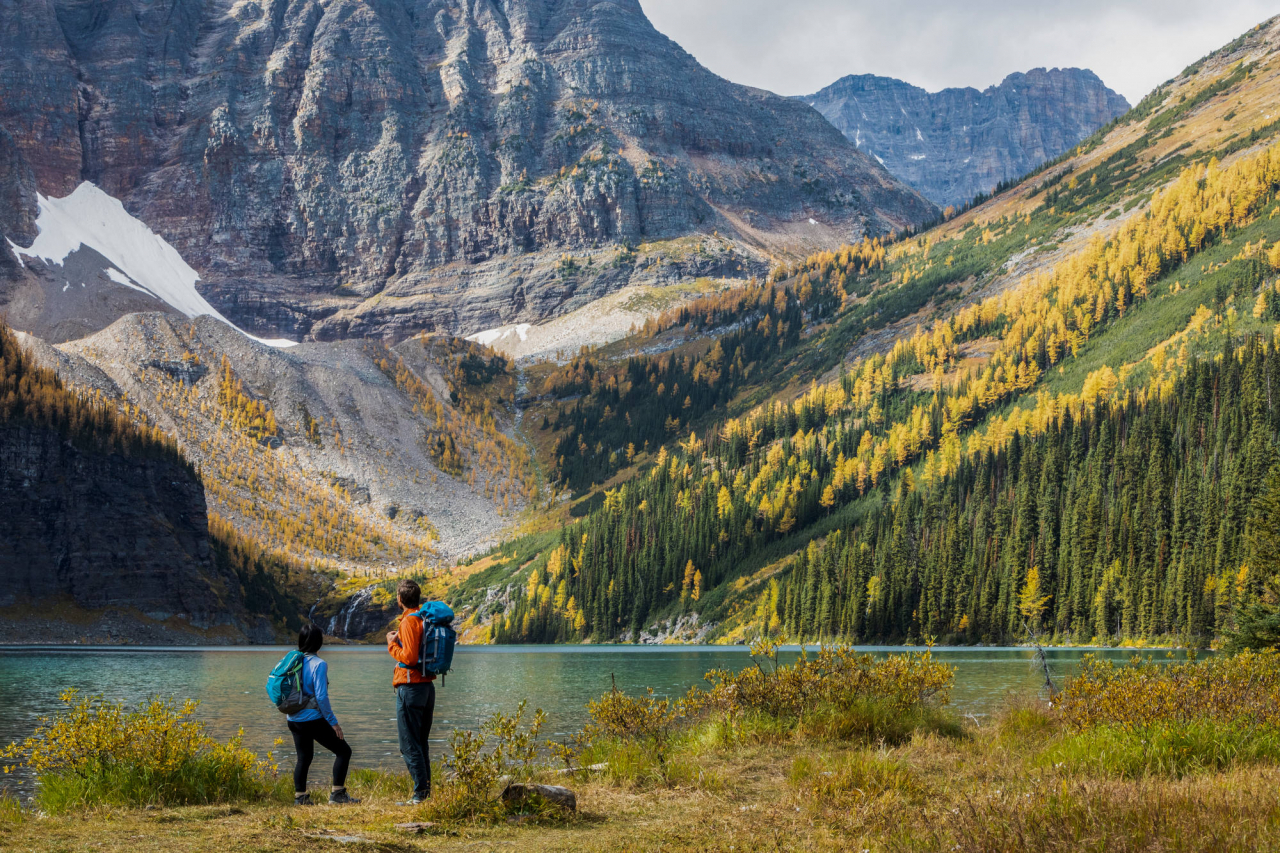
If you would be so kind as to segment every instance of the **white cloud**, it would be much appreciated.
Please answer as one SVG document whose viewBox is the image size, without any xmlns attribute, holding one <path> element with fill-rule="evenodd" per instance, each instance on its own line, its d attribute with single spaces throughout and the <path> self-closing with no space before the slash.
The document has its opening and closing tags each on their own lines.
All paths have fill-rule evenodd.
<svg viewBox="0 0 1280 853">
<path fill-rule="evenodd" d="M 1208 3 L 1197 0 L 867 0 L 639 0 L 656 27 L 684 47 L 711 70 L 731 80 L 789 95 L 813 93 L 847 74 L 868 73 L 896 77 L 934 91 L 949 86 L 989 87 L 1011 72 L 1040 67 L 1088 67 L 1133 103 L 1186 66 L 1279 11 L 1273 3 L 1251 0 Z"/>
</svg>

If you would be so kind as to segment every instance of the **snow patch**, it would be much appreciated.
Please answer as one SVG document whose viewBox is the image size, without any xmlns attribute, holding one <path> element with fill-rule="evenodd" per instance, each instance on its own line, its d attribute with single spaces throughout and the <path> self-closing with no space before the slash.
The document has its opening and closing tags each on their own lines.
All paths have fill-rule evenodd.
<svg viewBox="0 0 1280 853">
<path fill-rule="evenodd" d="M 915 131 L 917 140 L 924 142 L 923 137 L 920 129 L 916 126 Z"/>
<path fill-rule="evenodd" d="M 877 155 L 872 152 L 872 156 L 878 161 L 880 165 L 885 166 L 885 161 Z"/>
<path fill-rule="evenodd" d="M 499 340 L 515 336 L 522 342 L 526 341 L 532 325 L 527 323 L 509 325 L 487 330 L 469 336 L 465 339 L 485 346 L 491 346 Z"/>
<path fill-rule="evenodd" d="M 910 155 L 909 158 L 914 161 L 918 161 L 926 159 L 928 155 L 922 154 L 916 155 Z"/>
<path fill-rule="evenodd" d="M 6 238 L 7 241 L 12 251 L 20 266 L 25 270 L 25 263 L 23 262 L 21 250 L 19 246 Z"/>
<path fill-rule="evenodd" d="M 133 282 L 129 277 L 113 267 L 107 269 L 106 274 L 115 283 L 152 295 L 149 291 Z"/>
<path fill-rule="evenodd" d="M 818 225 L 818 223 L 815 219 L 811 218 L 810 217 L 808 221 L 810 225 Z"/>
<path fill-rule="evenodd" d="M 39 214 L 36 223 L 39 233 L 32 245 L 25 249 L 14 246 L 16 253 L 62 267 L 68 256 L 83 246 L 95 250 L 115 266 L 106 271 L 112 281 L 152 295 L 190 317 L 208 315 L 236 328 L 201 296 L 194 286 L 199 276 L 166 241 L 125 210 L 122 203 L 88 182 L 83 182 L 68 197 L 56 199 L 38 195 Z M 293 346 L 295 341 L 254 339 L 271 346 Z"/>
</svg>

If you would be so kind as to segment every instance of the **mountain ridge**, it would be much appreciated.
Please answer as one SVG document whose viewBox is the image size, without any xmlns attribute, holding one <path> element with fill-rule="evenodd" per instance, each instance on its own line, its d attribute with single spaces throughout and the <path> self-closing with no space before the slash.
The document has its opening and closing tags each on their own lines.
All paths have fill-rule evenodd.
<svg viewBox="0 0 1280 853">
<path fill-rule="evenodd" d="M 1127 101 L 1086 68 L 1040 68 L 1008 74 L 1001 82 L 981 90 L 971 87 L 954 87 L 932 92 L 897 79 L 868 74 L 846 76 L 815 94 L 800 98 L 821 112 L 856 145 L 868 151 L 895 174 L 941 206 L 961 207 L 980 194 L 990 194 L 998 185 L 1019 178 L 1067 150 L 1130 108 Z"/>
</svg>

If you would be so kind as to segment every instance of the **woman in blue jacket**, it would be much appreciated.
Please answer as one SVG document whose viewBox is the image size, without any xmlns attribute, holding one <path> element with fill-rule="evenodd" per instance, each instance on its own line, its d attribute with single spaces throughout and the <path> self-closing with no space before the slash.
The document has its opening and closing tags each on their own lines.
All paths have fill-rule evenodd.
<svg viewBox="0 0 1280 853">
<path fill-rule="evenodd" d="M 308 773 L 314 755 L 314 747 L 317 743 L 335 754 L 329 804 L 352 804 L 360 801 L 349 796 L 345 788 L 345 781 L 352 752 L 329 702 L 327 663 L 316 655 L 323 644 L 323 633 L 316 625 L 308 624 L 300 631 L 297 649 L 305 655 L 302 684 L 304 694 L 315 698 L 312 707 L 288 716 L 288 726 L 295 744 L 297 759 L 294 771 L 295 805 L 312 805 L 307 789 Z"/>
</svg>

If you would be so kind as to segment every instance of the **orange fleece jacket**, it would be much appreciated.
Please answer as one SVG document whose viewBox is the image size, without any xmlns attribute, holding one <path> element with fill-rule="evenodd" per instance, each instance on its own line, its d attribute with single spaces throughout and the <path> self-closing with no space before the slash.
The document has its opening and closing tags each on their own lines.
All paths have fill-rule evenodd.
<svg viewBox="0 0 1280 853">
<path fill-rule="evenodd" d="M 389 654 L 399 663 L 412 667 L 418 662 L 422 635 L 422 620 L 410 617 L 410 613 L 406 611 L 401 616 L 398 629 L 399 633 L 396 641 L 389 640 L 387 646 Z M 396 666 L 393 673 L 393 687 L 408 684 L 429 682 L 435 680 L 433 675 L 423 676 L 420 671 Z"/>
</svg>

